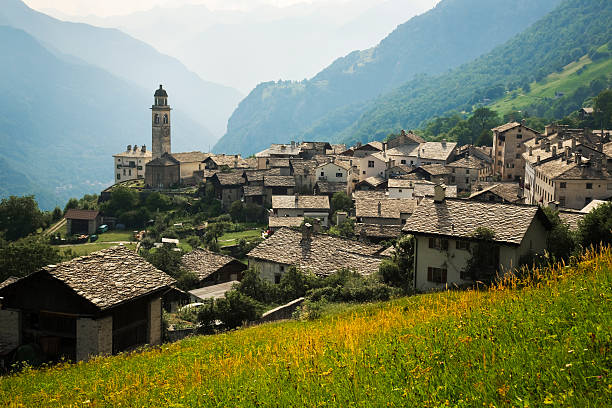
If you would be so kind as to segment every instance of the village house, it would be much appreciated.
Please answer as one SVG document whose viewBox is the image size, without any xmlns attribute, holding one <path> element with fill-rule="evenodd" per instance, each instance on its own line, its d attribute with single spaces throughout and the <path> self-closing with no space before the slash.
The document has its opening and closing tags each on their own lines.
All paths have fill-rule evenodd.
<svg viewBox="0 0 612 408">
<path fill-rule="evenodd" d="M 383 150 L 383 142 L 374 141 L 365 144 L 357 143 L 357 145 L 341 153 L 341 155 L 345 156 L 349 156 L 358 159 L 364 157 Z"/>
<path fill-rule="evenodd" d="M 304 217 L 318 219 L 326 228 L 329 224 L 330 202 L 328 196 L 308 196 L 295 194 L 290 196 L 272 196 L 272 211 L 269 218 L 278 217 Z"/>
<path fill-rule="evenodd" d="M 43 352 L 45 361 L 54 360 L 64 357 L 74 361 L 88 360 L 91 356 L 113 354 L 147 344 L 156 345 L 162 342 L 162 297 L 175 281 L 126 247 L 113 247 L 57 265 L 51 265 L 0 289 L 0 295 L 3 299 L 0 314 L 0 343 L 4 348 L 13 349 L 25 344 L 37 344 Z"/>
<path fill-rule="evenodd" d="M 180 185 L 180 163 L 173 156 L 168 153 L 164 153 L 161 157 L 155 158 L 146 164 L 145 179 L 145 185 L 147 188 L 158 189 L 168 189 Z"/>
<path fill-rule="evenodd" d="M 404 130 L 402 130 L 399 135 L 396 136 L 389 139 L 387 143 L 389 149 L 394 148 L 400 146 L 411 144 L 415 144 L 419 145 L 426 142 L 423 138 L 415 134 L 410 130 L 407 132 Z"/>
<path fill-rule="evenodd" d="M 66 220 L 67 235 L 76 235 L 81 234 L 90 235 L 95 233 L 97 229 L 102 223 L 102 217 L 99 211 L 95 210 L 89 210 L 69 209 L 66 213 L 64 217 Z"/>
<path fill-rule="evenodd" d="M 282 228 L 300 228 L 305 221 L 305 217 L 301 216 L 297 216 L 293 217 L 289 216 L 282 217 L 270 216 L 268 220 L 268 227 L 269 231 L 274 232 Z"/>
<path fill-rule="evenodd" d="M 494 232 L 493 242 L 496 246 L 495 253 L 491 254 L 494 260 L 490 268 L 503 274 L 519 266 L 522 257 L 532 254 L 541 253 L 545 250 L 548 231 L 551 227 L 542 209 L 536 206 L 505 204 L 446 198 L 443 186 L 437 184 L 435 198 L 423 200 L 405 224 L 403 232 L 415 236 L 414 286 L 418 291 L 444 289 L 454 284 L 459 285 L 472 283 L 465 274 L 468 261 L 472 256 L 472 249 L 480 242 L 472 236 L 480 226 Z"/>
<path fill-rule="evenodd" d="M 380 198 L 376 196 L 371 196 L 360 194 L 355 200 L 355 215 L 358 223 L 373 225 L 403 225 L 414 211 L 417 205 L 417 201 L 413 199 L 403 198 Z"/>
<path fill-rule="evenodd" d="M 612 198 L 612 174 L 607 166 L 606 160 L 596 156 L 591 159 L 586 159 L 578 152 L 571 154 L 567 149 L 565 154 L 556 156 L 544 162 L 532 164 L 533 175 L 530 179 L 529 189 L 525 188 L 525 195 L 528 203 L 537 203 L 545 205 L 551 202 L 558 202 L 561 208 L 581 209 L 595 199 L 606 200 Z"/>
<path fill-rule="evenodd" d="M 372 176 L 374 177 L 369 177 L 357 183 L 354 188 L 354 191 L 385 191 L 387 187 L 387 180 L 380 176 Z"/>
<path fill-rule="evenodd" d="M 247 169 L 251 167 L 248 162 L 239 155 L 211 154 L 202 161 L 205 169 L 210 170 L 218 170 L 241 169 Z"/>
<path fill-rule="evenodd" d="M 243 272 L 247 269 L 245 264 L 230 256 L 220 254 L 201 248 L 197 248 L 182 257 L 181 262 L 184 269 L 195 274 L 199 281 L 200 286 L 208 286 L 231 281 L 241 281 Z"/>
<path fill-rule="evenodd" d="M 489 183 L 487 184 L 481 183 L 472 188 L 472 193 L 469 198 L 471 200 L 502 203 L 522 203 L 524 200 L 522 194 L 522 187 L 517 183 Z"/>
<path fill-rule="evenodd" d="M 318 187 L 320 192 L 322 187 L 324 192 L 329 194 L 331 190 L 340 191 L 339 186 L 343 186 L 343 191 L 349 194 L 352 192 L 352 186 L 351 179 L 352 181 L 353 168 L 348 162 L 339 160 L 333 160 L 333 161 L 322 164 L 316 167 L 317 184 L 320 183 L 327 183 Z"/>
<path fill-rule="evenodd" d="M 272 206 L 272 198 L 274 195 L 285 196 L 292 196 L 295 194 L 296 188 L 295 178 L 292 176 L 287 176 L 266 175 L 264 176 L 265 206 Z"/>
<path fill-rule="evenodd" d="M 305 224 L 300 231 L 282 228 L 247 254 L 249 262 L 249 268 L 253 268 L 258 271 L 262 279 L 278 284 L 283 276 L 291 266 L 295 266 L 304 271 L 320 276 L 328 276 L 342 269 L 349 269 L 363 275 L 370 275 L 377 272 L 382 260 L 378 254 L 384 249 L 379 246 L 367 244 L 342 238 L 314 232 L 312 226 Z"/>
<path fill-rule="evenodd" d="M 194 172 L 205 169 L 203 163 L 211 156 L 205 153 L 194 151 L 195 152 L 174 153 L 170 153 L 171 157 L 177 161 L 179 166 L 179 183 L 186 185 L 195 185 L 194 176 Z"/>
<path fill-rule="evenodd" d="M 224 209 L 229 209 L 232 203 L 243 199 L 243 189 L 245 182 L 243 176 L 244 172 L 234 170 L 229 172 L 217 172 L 210 180 L 215 189 L 216 196 L 221 202 Z"/>
<path fill-rule="evenodd" d="M 257 169 L 268 169 L 269 159 L 274 158 L 299 158 L 301 151 L 301 147 L 292 141 L 290 144 L 273 144 L 267 149 L 255 154 L 255 158 L 257 159 Z"/>
<path fill-rule="evenodd" d="M 369 178 L 375 177 L 384 178 L 390 158 L 385 154 L 387 153 L 381 151 L 358 158 L 357 157 L 353 158 L 353 164 L 356 164 L 359 170 L 359 181 L 363 181 Z"/>
<path fill-rule="evenodd" d="M 443 165 L 439 164 L 430 164 L 428 165 L 424 165 L 414 168 L 410 173 L 411 175 L 415 175 L 417 178 L 435 183 L 452 184 L 450 183 L 451 175 L 451 170 L 447 167 Z"/>
<path fill-rule="evenodd" d="M 303 159 L 308 160 L 313 158 L 318 155 L 327 155 L 327 151 L 332 150 L 332 145 L 327 142 L 302 142 L 300 145 L 301 150 L 300 155 Z"/>
<path fill-rule="evenodd" d="M 297 192 L 301 194 L 312 194 L 316 183 L 316 173 L 315 169 L 319 164 L 314 160 L 290 159 L 291 173 L 294 177 Z"/>
<path fill-rule="evenodd" d="M 127 151 L 113 155 L 115 166 L 115 183 L 118 183 L 131 180 L 144 179 L 145 175 L 145 165 L 152 160 L 152 152 L 147 150 L 145 144 L 140 148 L 136 145 L 127 145 Z"/>
<path fill-rule="evenodd" d="M 467 156 L 448 164 L 447 166 L 450 170 L 450 184 L 457 186 L 460 191 L 471 191 L 472 186 L 485 178 L 487 176 L 483 176 L 487 173 L 487 166 L 486 162 L 473 156 Z"/>
<path fill-rule="evenodd" d="M 456 153 L 457 143 L 443 141 L 441 142 L 428 142 L 417 144 L 412 144 L 402 145 L 382 151 L 396 164 L 408 165 L 416 167 L 424 165 L 434 164 L 445 165 L 452 161 Z"/>
<path fill-rule="evenodd" d="M 414 198 L 415 184 L 418 181 L 407 179 L 389 179 L 387 182 L 387 190 L 389 198 L 401 198 L 410 199 Z"/>
<path fill-rule="evenodd" d="M 493 175 L 500 177 L 502 181 L 513 181 L 522 182 L 524 178 L 525 163 L 522 155 L 525 151 L 525 142 L 537 137 L 541 136 L 539 132 L 529 128 L 518 122 L 512 122 L 492 129 L 493 133 Z"/>
</svg>

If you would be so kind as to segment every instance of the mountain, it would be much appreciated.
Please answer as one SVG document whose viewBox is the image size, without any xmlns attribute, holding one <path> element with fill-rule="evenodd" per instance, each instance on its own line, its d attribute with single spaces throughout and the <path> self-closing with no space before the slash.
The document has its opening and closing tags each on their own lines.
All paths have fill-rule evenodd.
<svg viewBox="0 0 612 408">
<path fill-rule="evenodd" d="M 605 0 L 566 0 L 553 11 L 505 44 L 486 54 L 472 62 L 443 75 L 423 77 L 413 80 L 367 104 L 347 127 L 335 127 L 332 140 L 346 142 L 380 139 L 395 131 L 416 127 L 431 118 L 453 111 L 471 111 L 473 106 L 491 100 L 499 99 L 506 94 L 535 81 L 543 81 L 550 74 L 563 71 L 564 67 L 588 53 L 593 53 L 600 47 L 606 44 L 611 48 L 612 28 L 609 23 L 612 19 L 612 2 Z M 334 112 L 315 125 L 323 130 L 339 122 L 336 117 L 343 119 L 347 112 Z M 603 78 L 612 74 L 609 70 L 603 73 Z M 319 134 L 315 129 L 310 129 L 309 134 Z M 574 81 L 581 81 L 577 75 Z"/>
<path fill-rule="evenodd" d="M 356 49 L 371 47 L 381 38 L 387 35 L 398 25 L 415 15 L 430 9 L 440 0 L 353 0 L 341 2 L 333 1 L 307 3 L 303 2 L 285 7 L 261 6 L 247 10 L 212 10 L 201 4 L 176 7 L 155 7 L 147 11 L 105 18 L 87 17 L 73 17 L 74 21 L 83 21 L 99 26 L 117 28 L 133 36 L 156 46 L 160 51 L 176 57 L 204 78 L 233 86 L 248 92 L 259 82 L 282 78 L 310 78 L 339 56 Z"/>
<path fill-rule="evenodd" d="M 214 151 L 240 152 L 244 154 L 256 152 L 273 142 L 280 142 L 302 138 L 305 132 L 323 118 L 335 112 L 334 124 L 327 122 L 317 128 L 320 132 L 312 137 L 318 139 L 325 139 L 334 136 L 340 123 L 343 129 L 352 123 L 364 110 L 369 102 L 380 95 L 390 91 L 420 74 L 440 74 L 469 61 L 498 46 L 522 31 L 554 8 L 561 0 L 544 0 L 536 2 L 527 0 L 512 0 L 501 2 L 485 0 L 443 0 L 433 9 L 402 24 L 375 47 L 364 51 L 355 51 L 336 61 L 312 79 L 298 82 L 290 81 L 269 82 L 260 84 L 240 104 L 228 122 L 228 131 L 215 147 Z"/>
<path fill-rule="evenodd" d="M 24 31 L 0 25 L 0 53 L 3 58 L 0 70 L 0 143 L 4 148 L 0 151 L 0 196 L 35 194 L 40 206 L 46 209 L 64 205 L 68 198 L 98 191 L 113 183 L 113 163 L 111 155 L 124 150 L 127 144 L 145 144 L 150 147 L 151 133 L 149 108 L 152 104 L 154 88 L 146 91 L 97 67 L 57 56 Z M 173 116 L 173 131 L 179 144 L 189 144 L 182 137 L 195 134 L 202 128 L 178 109 Z"/>
<path fill-rule="evenodd" d="M 100 68 L 120 78 L 138 85 L 144 90 L 150 90 L 162 82 L 171 94 L 174 107 L 190 116 L 202 128 L 192 136 L 193 140 L 192 146 L 202 148 L 212 143 L 225 132 L 227 120 L 242 96 L 237 90 L 202 80 L 199 76 L 189 70 L 176 59 L 159 53 L 155 48 L 116 29 L 100 28 L 84 24 L 64 22 L 30 9 L 21 0 L 4 0 L 0 13 L 0 24 L 22 29 L 43 43 L 45 47 L 59 55 L 65 54 L 81 60 L 86 63 Z M 172 33 L 161 26 L 157 29 L 166 33 L 170 37 Z"/>
</svg>

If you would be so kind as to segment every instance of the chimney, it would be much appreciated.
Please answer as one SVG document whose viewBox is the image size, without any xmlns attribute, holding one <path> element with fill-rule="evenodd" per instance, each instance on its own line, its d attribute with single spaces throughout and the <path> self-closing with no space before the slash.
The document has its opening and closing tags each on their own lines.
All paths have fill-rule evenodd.
<svg viewBox="0 0 612 408">
<path fill-rule="evenodd" d="M 382 214 L 382 204 L 379 200 L 378 204 L 377 209 L 378 216 L 381 216 Z"/>
<path fill-rule="evenodd" d="M 597 151 L 601 153 L 602 151 L 603 153 L 603 142 L 601 141 L 597 143 Z"/>
<path fill-rule="evenodd" d="M 292 149 L 295 148 L 295 143 L 296 145 L 295 141 L 291 141 L 291 147 Z"/>
<path fill-rule="evenodd" d="M 444 202 L 446 197 L 445 196 L 446 186 L 443 184 L 436 184 L 434 187 L 434 202 L 439 203 Z"/>
<path fill-rule="evenodd" d="M 443 139 L 442 140 L 441 144 L 443 148 L 447 148 L 446 147 L 447 140 L 445 138 Z"/>
<path fill-rule="evenodd" d="M 337 216 L 336 223 L 338 225 L 340 225 L 344 223 L 348 217 L 348 214 L 345 212 L 337 212 L 336 215 Z"/>
<path fill-rule="evenodd" d="M 129 153 L 132 149 L 132 145 L 127 145 L 127 150 Z"/>
<path fill-rule="evenodd" d="M 533 154 L 533 148 L 531 145 L 529 148 L 529 156 L 532 156 Z"/>
<path fill-rule="evenodd" d="M 559 138 L 557 144 L 558 148 L 561 149 L 563 148 L 563 139 L 561 138 Z"/>
<path fill-rule="evenodd" d="M 383 152 L 385 152 L 386 154 L 387 148 L 387 142 L 383 142 L 382 147 L 383 145 Z"/>
<path fill-rule="evenodd" d="M 302 235 L 301 244 L 309 244 L 311 240 L 312 234 L 312 230 L 313 228 L 311 224 L 307 223 L 305 223 L 302 227 Z"/>
<path fill-rule="evenodd" d="M 553 157 L 556 156 L 557 152 L 557 146 L 552 146 L 552 155 Z"/>
<path fill-rule="evenodd" d="M 536 156 L 536 164 L 539 165 L 541 160 L 541 158 L 538 154 L 538 156 Z"/>
<path fill-rule="evenodd" d="M 576 152 L 575 155 L 575 162 L 576 164 L 580 164 L 581 162 L 581 154 L 580 152 Z"/>
<path fill-rule="evenodd" d="M 146 145 L 142 145 L 141 151 L 144 153 L 146 152 Z"/>
<path fill-rule="evenodd" d="M 571 148 L 573 152 L 576 148 L 576 138 L 572 136 L 571 147 Z"/>
<path fill-rule="evenodd" d="M 545 126 L 545 135 L 548 136 L 554 133 L 554 126 L 551 124 Z"/>
<path fill-rule="evenodd" d="M 546 141 L 545 144 L 545 152 L 550 152 L 550 141 Z"/>
</svg>

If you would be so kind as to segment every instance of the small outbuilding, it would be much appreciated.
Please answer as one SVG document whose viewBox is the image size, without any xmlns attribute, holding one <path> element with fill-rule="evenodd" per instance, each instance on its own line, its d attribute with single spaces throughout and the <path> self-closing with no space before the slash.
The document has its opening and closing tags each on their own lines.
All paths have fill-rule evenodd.
<svg viewBox="0 0 612 408">
<path fill-rule="evenodd" d="M 102 223 L 102 217 L 98 210 L 87 210 L 71 209 L 66 212 L 65 218 L 67 222 L 67 235 L 85 234 L 88 235 L 94 234 L 96 230 Z"/>
<path fill-rule="evenodd" d="M 201 286 L 207 286 L 232 281 L 238 281 L 242 279 L 242 275 L 247 266 L 243 263 L 233 257 L 217 253 L 202 248 L 198 248 L 182 257 L 182 264 L 185 269 L 196 274 Z"/>
</svg>

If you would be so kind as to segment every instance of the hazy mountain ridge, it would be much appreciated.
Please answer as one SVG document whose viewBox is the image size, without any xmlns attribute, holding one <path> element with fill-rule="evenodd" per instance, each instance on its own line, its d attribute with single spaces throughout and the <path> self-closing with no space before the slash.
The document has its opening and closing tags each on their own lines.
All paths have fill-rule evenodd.
<svg viewBox="0 0 612 408">
<path fill-rule="evenodd" d="M 207 145 L 214 142 L 225 130 L 227 119 L 241 98 L 241 94 L 233 89 L 205 81 L 189 70 L 177 60 L 157 52 L 152 46 L 135 39 L 116 29 L 100 28 L 80 23 L 63 22 L 33 10 L 29 8 L 19 0 L 4 0 L 8 3 L 0 10 L 0 23 L 24 30 L 44 44 L 47 48 L 76 57 L 87 63 L 103 69 L 116 76 L 132 82 L 145 89 L 150 89 L 160 83 L 164 83 L 172 94 L 174 107 L 188 114 L 202 128 L 191 137 L 206 139 L 200 142 Z"/>
<path fill-rule="evenodd" d="M 11 27 L 0 26 L 0 51 L 4 63 L 0 65 L 0 107 L 0 142 L 4 148 L 0 153 L 0 165 L 3 175 L 0 179 L 0 196 L 34 194 L 43 208 L 51 208 L 55 205 L 63 205 L 68 198 L 101 191 L 113 182 L 113 154 L 124 150 L 127 144 L 150 145 L 151 135 L 149 107 L 152 103 L 154 88 L 148 91 L 93 66 L 58 57 L 25 32 Z M 194 123 L 183 112 L 175 112 L 173 129 L 176 145 L 189 145 L 183 135 L 195 134 L 201 127 Z"/>
<path fill-rule="evenodd" d="M 443 0 L 434 9 L 412 19 L 399 27 L 374 48 L 363 51 L 356 51 L 337 60 L 311 80 L 297 82 L 285 81 L 260 84 L 240 104 L 228 122 L 228 132 L 215 146 L 215 151 L 239 152 L 249 154 L 262 149 L 271 143 L 302 139 L 305 135 L 318 140 L 334 139 L 347 126 L 339 123 L 352 122 L 363 113 L 368 101 L 396 87 L 422 73 L 437 74 L 467 62 L 503 43 L 532 24 L 555 7 L 562 0 L 548 0 L 536 2 L 525 0 L 513 0 L 510 5 L 482 0 Z M 325 120 L 325 116 L 337 118 L 330 112 L 341 115 L 335 124 Z M 500 20 L 513 22 L 500 28 Z M 320 132 L 315 134 L 310 130 L 315 124 Z M 473 16 L 480 16 L 481 20 L 476 24 Z"/>
</svg>

